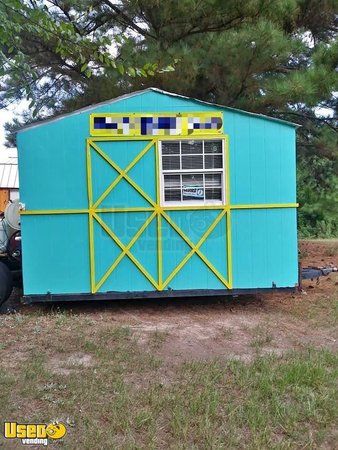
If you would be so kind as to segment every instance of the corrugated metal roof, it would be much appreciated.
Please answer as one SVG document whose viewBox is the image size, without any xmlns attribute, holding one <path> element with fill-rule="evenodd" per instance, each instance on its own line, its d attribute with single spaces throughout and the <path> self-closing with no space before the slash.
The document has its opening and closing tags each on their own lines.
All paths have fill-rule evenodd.
<svg viewBox="0 0 338 450">
<path fill-rule="evenodd" d="M 19 188 L 18 165 L 17 164 L 7 163 L 2 163 L 4 164 L 0 164 L 0 188 L 17 189 Z"/>
<path fill-rule="evenodd" d="M 261 114 L 246 111 L 201 100 L 162 90 L 154 87 L 150 87 L 143 90 L 135 91 L 131 93 L 127 94 L 105 101 L 82 108 L 69 113 L 57 116 L 50 119 L 46 119 L 26 126 L 20 129 L 19 132 L 24 131 L 27 129 L 36 127 L 52 122 L 59 120 L 72 115 L 80 114 L 86 111 L 89 111 L 103 105 L 117 102 L 122 100 L 128 98 L 139 95 L 151 91 L 159 92 L 165 95 L 178 97 L 181 98 L 199 103 L 222 108 L 230 110 L 235 112 L 269 120 L 281 123 L 290 126 L 297 128 L 301 125 L 297 124 L 277 118 L 268 116 Z"/>
</svg>

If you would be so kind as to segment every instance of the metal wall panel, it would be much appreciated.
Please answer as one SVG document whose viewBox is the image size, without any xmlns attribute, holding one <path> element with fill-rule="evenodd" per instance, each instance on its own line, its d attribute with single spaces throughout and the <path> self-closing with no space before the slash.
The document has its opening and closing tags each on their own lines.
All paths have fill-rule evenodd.
<svg viewBox="0 0 338 450">
<path fill-rule="evenodd" d="M 296 209 L 291 208 L 279 209 L 241 210 L 232 212 L 232 244 L 233 266 L 234 288 L 249 288 L 294 287 L 298 281 L 298 265 Z"/>
</svg>

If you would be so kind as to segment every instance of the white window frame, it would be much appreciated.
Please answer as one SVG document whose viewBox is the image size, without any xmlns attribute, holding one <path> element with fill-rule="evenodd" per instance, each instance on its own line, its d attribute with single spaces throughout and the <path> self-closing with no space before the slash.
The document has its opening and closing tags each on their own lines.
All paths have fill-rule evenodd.
<svg viewBox="0 0 338 450">
<path fill-rule="evenodd" d="M 158 141 L 159 161 L 159 171 L 160 203 L 161 206 L 167 207 L 201 206 L 211 206 L 226 205 L 226 157 L 225 153 L 226 149 L 225 141 L 224 137 L 213 136 L 209 138 L 185 138 L 177 137 L 177 139 L 162 139 Z M 222 140 L 222 168 L 216 169 L 185 169 L 163 170 L 162 165 L 162 142 L 175 142 L 192 141 L 203 141 L 203 167 L 204 165 L 204 143 L 208 141 Z M 164 175 L 171 174 L 183 175 L 194 173 L 198 174 L 217 173 L 221 173 L 221 180 L 222 200 L 218 200 L 204 199 L 203 201 L 195 200 L 167 201 L 165 201 L 164 192 Z M 180 160 L 181 158 L 181 149 L 180 147 Z M 202 180 L 205 180 L 204 176 Z M 204 188 L 205 193 L 205 185 Z"/>
</svg>

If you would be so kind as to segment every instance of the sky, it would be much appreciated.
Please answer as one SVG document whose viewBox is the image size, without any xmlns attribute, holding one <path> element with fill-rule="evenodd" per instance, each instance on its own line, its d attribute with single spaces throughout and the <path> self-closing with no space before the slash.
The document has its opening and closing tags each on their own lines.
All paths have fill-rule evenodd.
<svg viewBox="0 0 338 450">
<path fill-rule="evenodd" d="M 16 115 L 20 115 L 23 111 L 24 109 L 28 107 L 29 103 L 30 102 L 26 100 L 22 100 L 14 103 L 7 108 L 5 109 L 0 109 L 0 151 L 5 148 L 5 134 L 4 125 L 6 122 L 10 122 L 15 116 Z"/>
<path fill-rule="evenodd" d="M 0 110 L 0 150 L 4 147 L 4 143 L 5 139 L 4 134 L 4 129 L 3 127 L 5 122 L 6 122 L 11 119 L 12 115 L 12 113 L 8 111 L 4 110 Z"/>
</svg>

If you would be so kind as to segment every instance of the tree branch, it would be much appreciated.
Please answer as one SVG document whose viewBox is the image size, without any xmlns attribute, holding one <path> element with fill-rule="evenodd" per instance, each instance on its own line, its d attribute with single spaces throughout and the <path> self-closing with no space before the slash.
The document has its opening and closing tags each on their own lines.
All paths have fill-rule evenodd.
<svg viewBox="0 0 338 450">
<path fill-rule="evenodd" d="M 305 113 L 301 113 L 290 111 L 286 111 L 282 113 L 284 114 L 299 117 L 305 118 L 314 122 L 324 123 L 332 129 L 333 131 L 338 132 L 337 127 L 336 127 L 329 122 L 333 121 L 334 122 L 338 120 L 335 118 L 322 118 L 314 116 L 309 115 Z"/>
<path fill-rule="evenodd" d="M 110 0 L 101 0 L 101 2 L 108 6 L 111 9 L 119 16 L 120 16 L 123 21 L 122 24 L 126 25 L 141 34 L 141 35 L 150 37 L 156 40 L 156 36 L 148 32 L 140 27 L 134 22 L 133 18 L 131 18 L 125 13 L 117 6 L 113 4 Z"/>
</svg>

